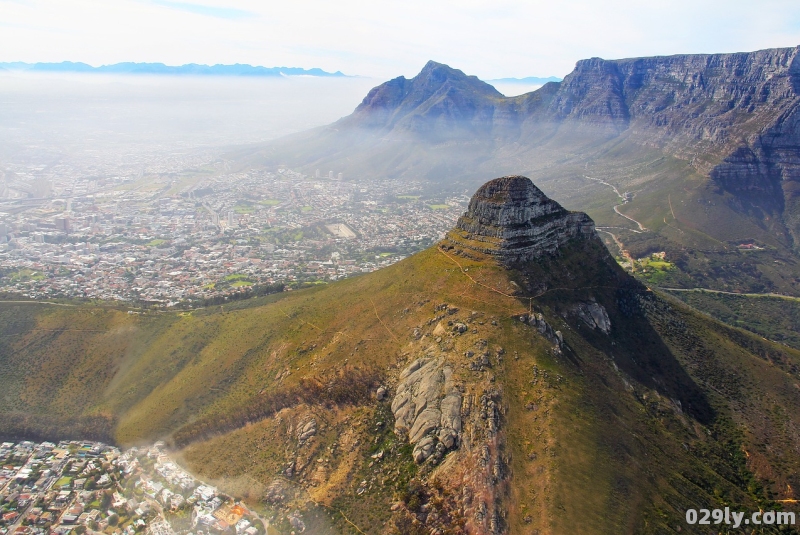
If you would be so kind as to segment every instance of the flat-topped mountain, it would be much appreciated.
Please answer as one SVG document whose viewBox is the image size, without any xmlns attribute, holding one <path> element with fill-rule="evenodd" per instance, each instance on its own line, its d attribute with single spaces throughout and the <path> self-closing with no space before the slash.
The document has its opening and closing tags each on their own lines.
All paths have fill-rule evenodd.
<svg viewBox="0 0 800 535">
<path fill-rule="evenodd" d="M 558 251 L 561 246 L 576 238 L 582 239 L 595 238 L 594 224 L 586 214 L 578 212 L 569 212 L 541 192 L 528 178 L 520 176 L 508 176 L 495 179 L 482 186 L 471 199 L 467 212 L 459 218 L 455 228 L 447 235 L 443 247 L 465 254 L 469 251 L 475 251 L 496 257 L 503 265 L 518 265 Z"/>
<path fill-rule="evenodd" d="M 98 438 L 124 445 L 165 439 L 180 462 L 204 479 L 268 512 L 272 530 L 315 533 L 424 534 L 576 534 L 694 532 L 686 522 L 686 509 L 795 510 L 800 478 L 800 454 L 795 446 L 800 425 L 800 352 L 719 323 L 641 285 L 623 271 L 595 235 L 589 217 L 563 209 L 522 176 L 494 178 L 478 190 L 458 226 L 440 244 L 380 271 L 313 288 L 186 312 L 127 310 L 109 306 L 0 302 L 0 438 Z"/>
</svg>

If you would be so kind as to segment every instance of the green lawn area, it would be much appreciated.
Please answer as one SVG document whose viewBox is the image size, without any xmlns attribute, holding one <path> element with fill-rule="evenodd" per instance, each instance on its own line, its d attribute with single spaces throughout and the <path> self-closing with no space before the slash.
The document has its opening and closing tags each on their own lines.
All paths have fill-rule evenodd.
<svg viewBox="0 0 800 535">
<path fill-rule="evenodd" d="M 450 206 L 446 204 L 435 204 L 431 205 L 428 205 L 430 209 L 437 210 L 441 210 L 450 208 Z"/>
<path fill-rule="evenodd" d="M 667 272 L 671 271 L 675 269 L 675 265 L 667 261 L 658 259 L 653 257 L 649 257 L 651 258 L 641 259 L 637 262 L 641 276 L 649 283 L 657 285 L 662 284 L 664 280 L 667 276 Z"/>
<path fill-rule="evenodd" d="M 301 210 L 303 213 L 307 213 L 313 211 L 313 207 L 308 205 L 302 207 Z"/>
<path fill-rule="evenodd" d="M 72 481 L 72 477 L 64 476 L 57 481 L 54 486 L 59 487 L 70 486 Z"/>
<path fill-rule="evenodd" d="M 255 211 L 255 209 L 252 205 L 246 204 L 237 204 L 234 208 L 233 210 L 238 214 L 249 214 Z"/>
<path fill-rule="evenodd" d="M 162 245 L 167 241 L 163 239 L 154 239 L 149 242 L 145 245 L 152 247 L 156 247 Z"/>
<path fill-rule="evenodd" d="M 258 201 L 260 205 L 271 206 L 277 205 L 281 203 L 281 201 L 276 199 L 266 199 L 264 200 Z"/>
<path fill-rule="evenodd" d="M 658 261 L 650 260 L 645 263 L 646 267 L 651 267 L 655 269 L 664 270 L 672 269 L 675 266 L 671 263 L 666 261 Z"/>
<path fill-rule="evenodd" d="M 234 281 L 245 280 L 249 277 L 243 274 L 232 274 L 224 277 L 224 280 L 230 282 Z"/>
<path fill-rule="evenodd" d="M 43 273 L 35 271 L 25 268 L 23 268 L 16 272 L 8 275 L 12 282 L 26 281 L 30 280 L 39 281 L 45 279 L 46 277 Z"/>
<path fill-rule="evenodd" d="M 252 282 L 243 280 L 241 280 L 231 283 L 231 287 L 235 287 L 252 286 L 253 284 Z"/>
</svg>

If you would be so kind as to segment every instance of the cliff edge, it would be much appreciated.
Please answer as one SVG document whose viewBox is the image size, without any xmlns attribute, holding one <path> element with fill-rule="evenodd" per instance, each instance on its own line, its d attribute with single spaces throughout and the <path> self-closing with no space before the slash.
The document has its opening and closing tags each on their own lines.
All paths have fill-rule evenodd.
<svg viewBox="0 0 800 535">
<path fill-rule="evenodd" d="M 547 254 L 553 254 L 563 245 L 573 239 L 587 239 L 595 236 L 594 223 L 585 213 L 568 211 L 556 202 L 550 199 L 525 176 L 505 176 L 487 182 L 472 197 L 467 212 L 460 217 L 454 229 L 449 232 L 442 244 L 444 248 L 468 255 L 471 250 L 495 257 L 502 264 L 508 266 L 533 260 Z"/>
</svg>

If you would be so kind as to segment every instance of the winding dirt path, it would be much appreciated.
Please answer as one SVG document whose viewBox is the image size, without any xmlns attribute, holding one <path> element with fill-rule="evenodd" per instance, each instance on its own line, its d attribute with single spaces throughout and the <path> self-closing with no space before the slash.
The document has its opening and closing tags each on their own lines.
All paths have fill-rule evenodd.
<svg viewBox="0 0 800 535">
<path fill-rule="evenodd" d="M 587 176 L 583 174 L 583 178 L 602 184 L 612 189 L 622 202 L 622 203 L 614 206 L 613 209 L 616 214 L 632 222 L 638 226 L 638 232 L 646 232 L 648 229 L 635 219 L 620 212 L 618 208 L 630 202 L 627 196 L 620 194 L 619 190 L 613 185 L 601 179 Z M 602 227 L 605 228 L 612 228 L 610 227 Z"/>
</svg>

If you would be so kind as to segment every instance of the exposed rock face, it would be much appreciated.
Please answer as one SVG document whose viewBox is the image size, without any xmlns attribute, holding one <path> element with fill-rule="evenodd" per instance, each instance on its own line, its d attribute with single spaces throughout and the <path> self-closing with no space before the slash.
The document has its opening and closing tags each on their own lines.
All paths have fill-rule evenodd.
<svg viewBox="0 0 800 535">
<path fill-rule="evenodd" d="M 457 446 L 461 431 L 461 394 L 455 387 L 452 380 L 452 368 L 445 366 L 442 359 L 417 359 L 403 371 L 391 407 L 395 417 L 395 431 L 399 436 L 407 435 L 410 442 L 415 445 L 412 455 L 417 463 L 421 463 L 437 451 L 441 454 L 447 450 Z"/>
<path fill-rule="evenodd" d="M 554 330 L 550 324 L 549 325 L 540 312 L 536 314 L 524 315 L 520 317 L 521 321 L 537 328 L 540 333 L 558 348 L 560 349 L 563 344 L 563 336 L 561 332 L 562 331 Z"/>
<path fill-rule="evenodd" d="M 299 426 L 297 433 L 298 442 L 302 445 L 316 435 L 317 431 L 317 424 L 316 420 L 312 418 Z"/>
<path fill-rule="evenodd" d="M 690 161 L 701 173 L 708 174 L 719 186 L 735 195 L 740 209 L 754 212 L 761 220 L 766 216 L 781 216 L 788 232 L 796 246 L 800 241 L 800 47 L 731 54 L 691 55 L 613 60 L 595 58 L 579 61 L 574 71 L 566 77 L 551 100 L 526 121 L 540 122 L 545 119 L 574 124 L 602 125 L 608 130 L 628 132 L 635 143 L 659 147 L 671 154 Z"/>
<path fill-rule="evenodd" d="M 611 323 L 607 312 L 603 306 L 595 302 L 581 303 L 575 306 L 574 311 L 578 317 L 580 319 L 591 328 L 599 330 L 606 334 L 610 333 L 611 327 Z"/>
<path fill-rule="evenodd" d="M 587 239 L 595 235 L 593 221 L 584 213 L 568 211 L 542 193 L 528 178 L 520 176 L 508 176 L 492 180 L 483 185 L 471 199 L 468 210 L 458 221 L 455 227 L 442 243 L 442 247 L 476 251 L 497 257 L 503 264 L 510 265 L 535 259 L 545 254 L 553 254 L 564 244 L 573 239 Z"/>
<path fill-rule="evenodd" d="M 800 47 L 731 54 L 699 54 L 613 60 L 594 58 L 579 61 L 574 70 L 564 80 L 544 113 L 562 120 L 614 125 L 621 129 L 630 127 L 641 141 L 664 146 L 676 154 L 701 143 L 705 152 L 721 149 L 730 142 L 737 143 L 780 117 L 796 106 L 793 102 L 800 88 Z"/>
</svg>

